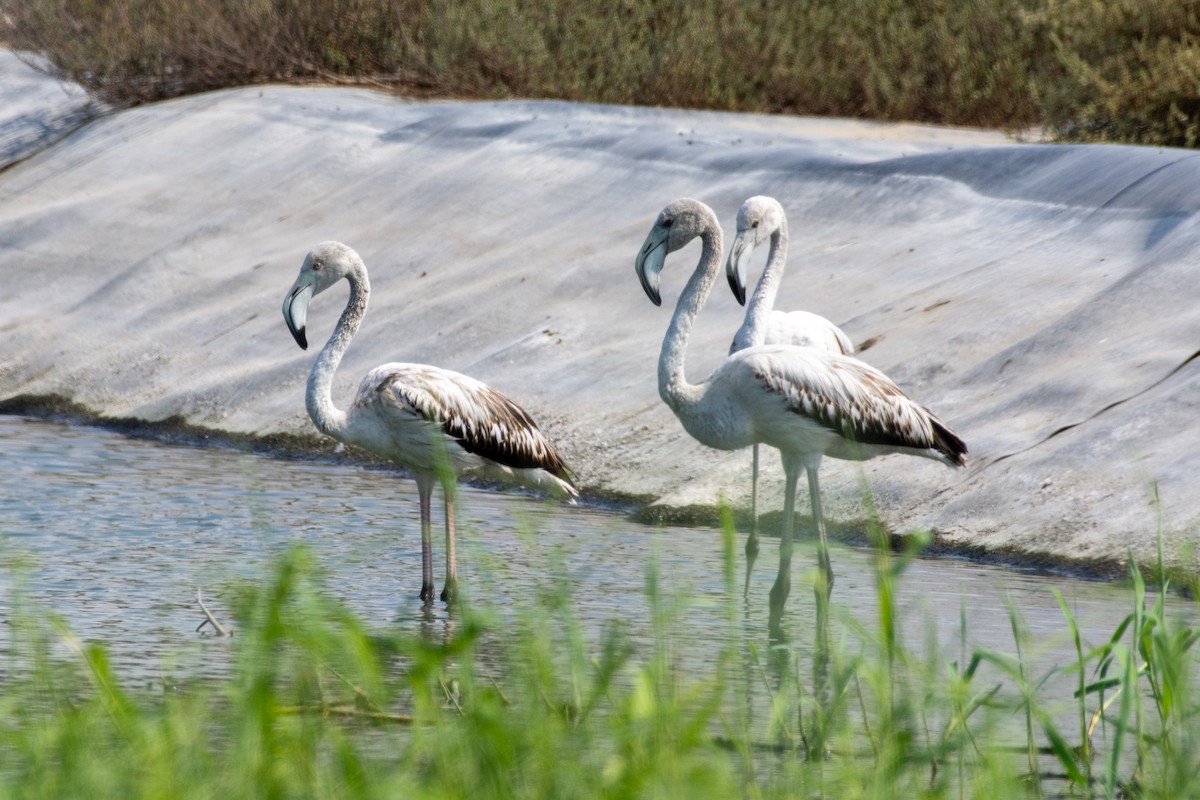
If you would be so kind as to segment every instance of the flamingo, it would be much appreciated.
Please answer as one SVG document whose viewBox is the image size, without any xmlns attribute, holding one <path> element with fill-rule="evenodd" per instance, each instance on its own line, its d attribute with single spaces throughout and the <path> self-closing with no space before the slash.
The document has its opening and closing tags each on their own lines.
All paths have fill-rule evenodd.
<svg viewBox="0 0 1200 800">
<path fill-rule="evenodd" d="M 332 401 L 332 377 L 365 315 L 370 289 L 367 270 L 358 253 L 343 243 L 328 240 L 307 253 L 295 282 L 284 297 L 282 309 L 287 326 L 300 347 L 307 350 L 306 315 L 311 299 L 345 278 L 350 285 L 349 300 L 335 328 L 314 363 L 307 381 L 306 408 L 318 430 L 344 443 L 353 444 L 412 471 L 419 492 L 422 544 L 422 601 L 432 602 L 434 590 L 431 532 L 431 499 L 435 483 L 441 481 L 445 503 L 446 541 L 446 579 L 440 598 L 453 603 L 457 593 L 453 495 L 459 475 L 468 469 L 485 471 L 568 498 L 579 496 L 566 465 L 526 411 L 502 393 L 473 378 L 446 369 L 415 363 L 386 363 L 367 372 L 348 411 L 337 408 Z"/>
<path fill-rule="evenodd" d="M 732 353 L 699 385 L 687 382 L 683 361 L 691 329 L 710 292 L 720 266 L 723 246 L 721 228 L 712 209 L 700 201 L 683 197 L 662 209 L 635 259 L 635 269 L 644 290 L 655 305 L 661 305 L 659 278 L 667 256 L 699 236 L 702 246 L 699 262 L 682 292 L 664 338 L 658 365 L 659 395 L 692 437 L 709 447 L 733 451 L 759 442 L 780 449 L 785 475 L 785 499 L 779 570 L 770 593 L 770 629 L 780 634 L 780 617 L 790 590 L 790 565 L 793 546 L 796 485 L 803 470 L 807 475 L 814 522 L 818 535 L 819 582 L 815 588 L 819 616 L 823 616 L 833 584 L 817 474 L 823 456 L 856 461 L 898 452 L 937 460 L 950 466 L 964 466 L 967 445 L 936 416 L 907 397 L 885 374 L 852 357 L 794 345 L 759 345 Z"/>
<path fill-rule="evenodd" d="M 786 215 L 780 203 L 774 198 L 760 195 L 747 199 L 738 211 L 736 236 L 732 244 L 726 266 L 726 275 L 730 286 L 740 305 L 746 305 L 745 277 L 752 250 L 769 238 L 770 243 L 766 264 L 747 309 L 744 322 L 735 335 L 729 353 L 762 344 L 788 344 L 822 349 L 834 353 L 852 356 L 855 348 L 850 338 L 836 325 L 822 316 L 805 311 L 783 312 L 773 308 L 786 265 L 788 234 Z M 756 442 L 752 447 L 751 528 L 745 547 L 747 562 L 744 592 L 748 593 L 751 571 L 759 551 L 757 501 L 759 450 Z"/>
</svg>

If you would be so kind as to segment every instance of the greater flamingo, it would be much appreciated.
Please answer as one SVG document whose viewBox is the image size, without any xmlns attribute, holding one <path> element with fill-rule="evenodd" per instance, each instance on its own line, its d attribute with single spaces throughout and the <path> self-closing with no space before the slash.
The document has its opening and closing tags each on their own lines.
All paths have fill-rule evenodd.
<svg viewBox="0 0 1200 800">
<path fill-rule="evenodd" d="M 785 270 L 788 245 L 787 217 L 780 203 L 772 197 L 759 195 L 747 199 L 738 210 L 736 234 L 725 266 L 728 282 L 739 304 L 746 305 L 745 278 L 752 251 L 766 240 L 770 242 L 766 264 L 747 307 L 743 324 L 736 333 L 729 353 L 763 344 L 788 344 L 822 349 L 834 353 L 853 355 L 854 346 L 850 338 L 836 325 L 820 315 L 804 311 L 783 312 L 773 308 Z M 751 528 L 745 547 L 747 561 L 744 593 L 748 591 L 751 571 L 759 551 L 757 496 L 759 465 L 759 448 L 756 442 L 752 447 Z"/>
<path fill-rule="evenodd" d="M 635 268 L 644 291 L 655 304 L 660 306 L 659 278 L 666 256 L 699 236 L 702 248 L 698 265 L 683 291 L 664 338 L 658 366 L 659 394 L 691 436 L 707 446 L 730 451 L 761 442 L 780 450 L 786 479 L 779 571 L 770 593 L 770 628 L 781 633 L 780 618 L 790 590 L 790 564 L 793 546 L 796 484 L 802 469 L 807 474 L 813 517 L 817 530 L 820 577 L 816 590 L 820 631 L 833 580 L 820 501 L 818 471 L 823 455 L 856 461 L 896 452 L 934 459 L 953 467 L 965 465 L 966 444 L 931 412 L 912 401 L 883 373 L 852 357 L 791 345 L 763 345 L 734 352 L 701 384 L 687 382 L 683 361 L 691 329 L 715 282 L 722 256 L 722 232 L 714 213 L 702 202 L 687 198 L 674 201 L 661 211 L 635 259 Z"/>
<path fill-rule="evenodd" d="M 522 408 L 502 393 L 477 380 L 446 369 L 416 363 L 388 363 L 372 369 L 363 379 L 348 412 L 334 406 L 331 381 L 365 314 L 370 290 L 367 269 L 357 252 L 342 243 L 329 241 L 319 244 L 304 258 L 298 277 L 285 296 L 282 311 L 288 327 L 300 347 L 307 350 L 306 315 L 311 299 L 345 278 L 351 287 L 348 302 L 335 328 L 314 363 L 307 382 L 306 408 L 317 429 L 340 441 L 360 447 L 412 471 L 419 491 L 422 545 L 422 599 L 429 603 L 434 594 L 431 530 L 431 499 L 435 483 L 441 481 L 445 502 L 446 540 L 446 579 L 441 598 L 453 602 L 457 592 L 454 516 L 454 492 L 459 474 L 469 469 L 483 469 L 566 498 L 578 495 L 567 468 L 553 446 Z"/>
</svg>

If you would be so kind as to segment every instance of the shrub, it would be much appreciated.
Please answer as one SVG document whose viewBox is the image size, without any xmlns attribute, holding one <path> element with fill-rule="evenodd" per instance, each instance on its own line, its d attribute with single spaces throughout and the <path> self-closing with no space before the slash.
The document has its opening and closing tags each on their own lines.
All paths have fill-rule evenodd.
<svg viewBox="0 0 1200 800">
<path fill-rule="evenodd" d="M 1046 0 L 1044 9 L 1030 17 L 1030 22 L 1051 45 L 1056 58 L 1040 83 L 1041 105 L 1048 125 L 1060 139 L 1110 141 L 1195 147 L 1200 143 L 1200 4 L 1175 0 Z"/>
<path fill-rule="evenodd" d="M 547 97 L 586 101 L 904 120 L 1019 129 L 1043 124 L 1059 138 L 1195 146 L 1200 135 L 1200 4 L 1173 0 L 768 0 L 752 4 L 722 0 L 577 0 L 253 0 L 244 3 L 231 0 L 8 0 L 0 34 L 14 46 L 43 53 L 58 73 L 114 104 L 134 103 L 233 85 L 269 81 L 348 81 L 387 85 L 410 93 L 473 97 Z"/>
</svg>

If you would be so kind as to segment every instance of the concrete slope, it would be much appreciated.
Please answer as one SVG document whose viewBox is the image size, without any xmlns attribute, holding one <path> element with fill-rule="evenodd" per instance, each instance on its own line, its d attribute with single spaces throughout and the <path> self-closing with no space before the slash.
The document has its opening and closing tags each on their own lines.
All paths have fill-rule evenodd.
<svg viewBox="0 0 1200 800">
<path fill-rule="evenodd" d="M 778 307 L 816 311 L 836 321 L 864 348 L 862 355 L 957 429 L 971 447 L 969 468 L 955 472 L 932 461 L 893 456 L 858 465 L 827 460 L 822 474 L 828 517 L 848 522 L 864 517 L 860 481 L 871 488 L 884 521 L 896 531 L 930 527 L 951 548 L 992 550 L 1049 562 L 1151 556 L 1160 509 L 1174 558 L 1190 565 L 1200 512 L 1200 363 L 1200 271 L 1194 262 L 1200 239 L 1200 161 L 1187 150 L 1012 143 L 999 134 L 911 126 L 538 102 L 408 102 L 367 90 L 266 86 L 206 94 L 111 114 L 0 174 L 0 397 L 58 394 L 101 414 L 159 420 L 178 414 L 195 425 L 253 435 L 312 432 L 303 404 L 304 380 L 315 353 L 296 349 L 280 316 L 280 302 L 308 248 L 335 238 L 358 248 L 372 273 L 371 311 L 338 376 L 343 405 L 366 369 L 386 361 L 417 360 L 467 372 L 515 396 L 559 443 L 585 488 L 652 500 L 666 509 L 747 502 L 750 454 L 713 452 L 692 442 L 656 395 L 655 364 L 672 305 L 699 255 L 698 243 L 669 257 L 663 277 L 664 309 L 650 305 L 632 272 L 634 254 L 662 205 L 683 195 L 711 204 L 731 237 L 736 209 L 750 194 L 773 194 L 789 213 L 793 249 Z M 689 350 L 689 377 L 698 381 L 722 359 L 743 311 L 721 284 L 700 319 Z M 316 299 L 309 316 L 309 340 L 319 345 L 332 329 L 347 293 L 342 288 Z M 765 508 L 779 508 L 781 471 L 770 456 L 763 484 Z"/>
<path fill-rule="evenodd" d="M 102 111 L 102 106 L 90 100 L 80 86 L 51 79 L 44 73 L 34 70 L 30 65 L 39 63 L 38 57 L 28 53 L 19 54 L 0 48 L 0 169 L 48 146 Z"/>
</svg>

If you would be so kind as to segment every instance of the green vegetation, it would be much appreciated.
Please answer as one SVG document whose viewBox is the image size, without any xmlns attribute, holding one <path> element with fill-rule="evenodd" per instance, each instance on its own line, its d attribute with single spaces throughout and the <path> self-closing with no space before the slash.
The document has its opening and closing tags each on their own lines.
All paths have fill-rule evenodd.
<svg viewBox="0 0 1200 800">
<path fill-rule="evenodd" d="M 468 97 L 541 97 L 616 103 L 859 117 L 1022 129 L 1041 125 L 1059 138 L 1190 146 L 1200 144 L 1200 3 L 1192 0 L 771 0 L 753 4 L 714 0 L 623 0 L 619 3 L 551 0 L 253 0 L 244 3 L 227 0 L 7 0 L 0 8 L 0 40 L 44 54 L 56 70 L 109 102 L 141 102 L 231 85 L 268 81 L 333 80 L 393 86 L 405 92 Z"/>
<path fill-rule="evenodd" d="M 601 633 L 584 631 L 573 612 L 572 587 L 552 554 L 538 584 L 518 608 L 465 605 L 449 628 L 423 634 L 384 623 L 371 630 L 330 597 L 305 551 L 288 552 L 261 584 L 230 590 L 236 634 L 208 641 L 233 657 L 227 676 L 165 680 L 161 690 L 127 688 L 101 644 L 86 643 L 15 592 L 0 701 L 0 794 L 6 797 L 215 797 L 462 798 L 679 797 L 993 798 L 1045 796 L 1171 798 L 1200 795 L 1200 709 L 1191 690 L 1199 631 L 1166 616 L 1164 591 L 1148 595 L 1139 572 L 1132 569 L 1131 611 L 1101 647 L 1085 649 L 1066 601 L 1064 628 L 1075 637 L 1077 660 L 1039 675 L 1028 658 L 1030 635 L 1012 609 L 1013 654 L 994 649 L 948 654 L 930 636 L 918 649 L 908 646 L 898 627 L 893 599 L 911 555 L 877 552 L 875 621 L 836 617 L 826 699 L 814 700 L 791 646 L 738 652 L 742 611 L 731 527 L 724 534 L 728 631 L 712 631 L 715 648 L 702 672 L 685 673 L 675 633 L 688 624 L 688 599 L 664 590 L 652 566 L 644 584 L 653 619 L 650 641 L 631 639 L 616 619 Z M 769 719 L 751 719 L 745 701 L 752 684 L 768 687 Z M 1048 678 L 1066 675 L 1076 697 L 1045 697 Z"/>
</svg>

